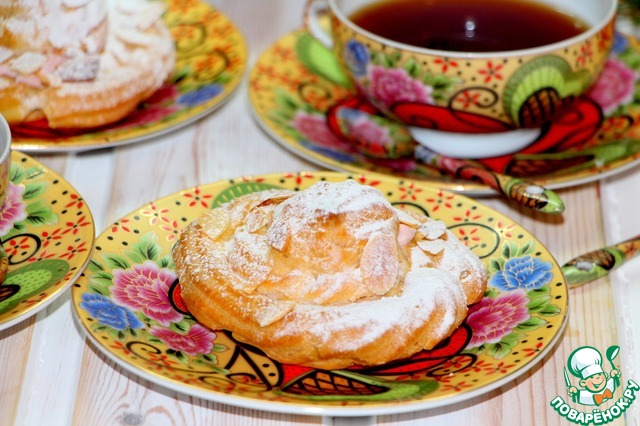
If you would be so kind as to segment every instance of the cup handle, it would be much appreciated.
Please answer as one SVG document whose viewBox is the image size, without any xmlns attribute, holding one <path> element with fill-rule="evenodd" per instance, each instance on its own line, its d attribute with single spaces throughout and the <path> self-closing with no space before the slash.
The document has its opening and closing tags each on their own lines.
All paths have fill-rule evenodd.
<svg viewBox="0 0 640 426">
<path fill-rule="evenodd" d="M 333 48 L 333 40 L 329 32 L 327 32 L 322 24 L 322 19 L 327 17 L 329 13 L 329 8 L 327 0 L 307 0 L 304 12 L 304 18 L 303 23 L 308 32 L 324 45 L 329 48 Z"/>
</svg>

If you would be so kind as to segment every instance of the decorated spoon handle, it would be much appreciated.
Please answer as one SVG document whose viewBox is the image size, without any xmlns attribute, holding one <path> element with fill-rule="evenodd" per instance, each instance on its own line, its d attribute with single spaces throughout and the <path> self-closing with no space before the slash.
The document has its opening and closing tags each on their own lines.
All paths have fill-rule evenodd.
<svg viewBox="0 0 640 426">
<path fill-rule="evenodd" d="M 493 172 L 470 165 L 467 161 L 442 156 L 422 146 L 418 146 L 415 153 L 416 157 L 426 164 L 445 171 L 455 177 L 460 179 L 482 183 L 499 192 L 514 202 L 522 206 L 546 213 L 563 213 L 565 206 L 559 196 L 554 192 L 535 183 L 526 181 L 522 179 Z"/>
<path fill-rule="evenodd" d="M 623 242 L 595 250 L 578 256 L 566 263 L 562 268 L 568 284 L 573 287 L 582 285 L 607 275 L 611 271 L 617 268 L 638 254 L 640 249 L 640 234 Z"/>
</svg>

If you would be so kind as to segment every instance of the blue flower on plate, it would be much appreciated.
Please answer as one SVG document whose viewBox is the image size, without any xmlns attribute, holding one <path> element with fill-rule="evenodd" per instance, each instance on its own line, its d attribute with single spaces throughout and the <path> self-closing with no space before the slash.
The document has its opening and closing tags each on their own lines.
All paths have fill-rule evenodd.
<svg viewBox="0 0 640 426">
<path fill-rule="evenodd" d="M 625 51 L 629 45 L 629 39 L 619 32 L 615 32 L 614 35 L 612 47 L 612 51 L 615 53 L 621 53 Z"/>
<path fill-rule="evenodd" d="M 318 146 L 305 140 L 299 140 L 298 142 L 303 146 L 312 151 L 319 153 L 319 154 L 339 162 L 348 163 L 354 163 L 358 160 L 354 156 L 336 149 L 336 150 L 331 149 Z"/>
<path fill-rule="evenodd" d="M 510 291 L 516 289 L 534 290 L 548 284 L 551 280 L 553 276 L 551 270 L 552 266 L 550 262 L 544 262 L 539 259 L 527 255 L 520 258 L 511 258 L 506 261 L 502 270 L 495 273 L 489 280 L 489 284 L 503 291 Z"/>
<path fill-rule="evenodd" d="M 223 91 L 223 86 L 218 84 L 214 84 L 210 85 L 207 85 L 190 92 L 188 92 L 178 98 L 177 101 L 179 104 L 186 105 L 191 107 L 196 106 L 203 103 L 208 101 L 220 95 Z"/>
<path fill-rule="evenodd" d="M 351 40 L 347 42 L 343 56 L 347 66 L 356 77 L 361 77 L 366 74 L 366 70 L 369 60 L 369 53 L 365 45 L 355 40 Z"/>
<path fill-rule="evenodd" d="M 82 301 L 79 305 L 102 324 L 106 325 L 118 330 L 124 330 L 128 328 L 142 328 L 144 325 L 132 312 L 125 308 L 117 305 L 107 297 L 97 294 L 86 293 L 82 295 Z"/>
</svg>

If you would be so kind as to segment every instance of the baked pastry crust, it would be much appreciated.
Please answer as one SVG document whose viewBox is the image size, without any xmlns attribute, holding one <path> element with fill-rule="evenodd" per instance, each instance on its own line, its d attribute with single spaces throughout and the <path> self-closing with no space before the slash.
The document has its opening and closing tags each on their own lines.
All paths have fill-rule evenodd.
<svg viewBox="0 0 640 426">
<path fill-rule="evenodd" d="M 244 195 L 206 214 L 186 227 L 174 248 L 173 255 L 184 302 L 198 321 L 214 329 L 229 329 L 238 340 L 254 345 L 279 362 L 328 369 L 344 368 L 353 365 L 377 365 L 409 356 L 423 349 L 430 349 L 452 333 L 466 319 L 467 305 L 481 299 L 486 286 L 486 272 L 480 260 L 449 232 L 442 222 L 404 212 L 393 207 L 377 189 L 348 180 L 341 183 L 320 182 L 303 191 L 270 190 Z"/>
<path fill-rule="evenodd" d="M 0 7 L 0 112 L 10 124 L 17 124 L 46 118 L 50 128 L 86 128 L 102 126 L 119 120 L 131 112 L 162 85 L 172 73 L 175 61 L 175 49 L 172 37 L 161 19 L 164 9 L 162 3 L 140 0 L 8 0 L 7 4 Z"/>
</svg>

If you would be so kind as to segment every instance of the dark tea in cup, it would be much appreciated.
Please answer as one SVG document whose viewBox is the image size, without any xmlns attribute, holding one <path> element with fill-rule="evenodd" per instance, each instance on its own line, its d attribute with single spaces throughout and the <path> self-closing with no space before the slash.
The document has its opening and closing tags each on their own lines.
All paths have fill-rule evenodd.
<svg viewBox="0 0 640 426">
<path fill-rule="evenodd" d="M 383 114 L 404 124 L 417 142 L 440 154 L 452 157 L 474 159 L 502 156 L 522 150 L 542 134 L 550 123 L 575 99 L 588 92 L 606 64 L 615 35 L 616 0 L 307 0 L 304 18 L 305 27 L 321 43 L 335 53 L 342 68 L 360 94 Z"/>
<path fill-rule="evenodd" d="M 587 30 L 590 26 L 575 16 L 534 0 L 382 0 L 370 4 L 352 14 L 350 18 L 355 24 L 372 33 L 390 40 L 417 47 L 440 50 L 464 52 L 493 52 L 526 49 L 550 44 L 570 38 Z"/>
</svg>

